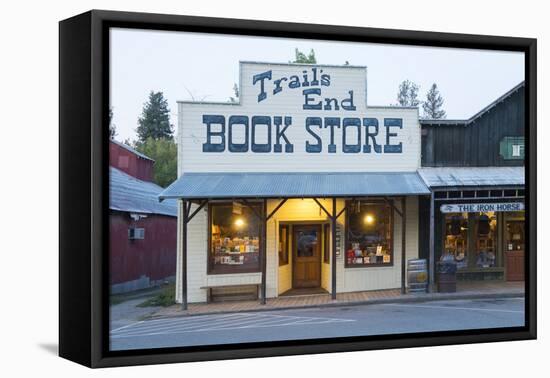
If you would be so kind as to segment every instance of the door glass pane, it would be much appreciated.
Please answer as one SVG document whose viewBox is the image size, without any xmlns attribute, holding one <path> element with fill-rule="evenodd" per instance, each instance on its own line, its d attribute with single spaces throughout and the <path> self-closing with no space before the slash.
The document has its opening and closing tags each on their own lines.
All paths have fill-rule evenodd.
<svg viewBox="0 0 550 378">
<path fill-rule="evenodd" d="M 297 234 L 297 257 L 311 257 L 315 255 L 316 247 L 317 249 L 318 237 L 316 230 L 310 230 L 306 231 L 299 231 Z"/>
<path fill-rule="evenodd" d="M 506 241 L 505 249 L 508 251 L 523 251 L 525 247 L 525 223 L 523 217 L 523 212 L 519 213 L 508 213 L 508 219 L 506 223 L 506 227 L 505 231 Z"/>
</svg>

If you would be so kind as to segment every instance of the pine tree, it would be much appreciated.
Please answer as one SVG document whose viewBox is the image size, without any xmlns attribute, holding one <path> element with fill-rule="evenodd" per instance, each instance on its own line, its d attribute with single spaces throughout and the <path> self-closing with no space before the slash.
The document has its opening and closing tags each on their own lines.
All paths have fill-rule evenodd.
<svg viewBox="0 0 550 378">
<path fill-rule="evenodd" d="M 239 89 L 237 84 L 235 83 L 233 87 L 234 97 L 233 96 L 229 97 L 230 102 L 235 103 L 237 103 L 239 100 Z"/>
<path fill-rule="evenodd" d="M 109 108 L 109 115 L 108 113 L 109 121 L 109 135 L 110 139 L 114 139 L 117 134 L 116 127 L 112 122 L 113 115 L 113 111 L 112 108 Z"/>
<path fill-rule="evenodd" d="M 446 113 L 443 109 L 444 100 L 439 91 L 437 87 L 436 83 L 433 83 L 430 89 L 426 95 L 426 101 L 424 101 L 422 105 L 424 113 L 424 118 L 429 119 L 442 119 L 446 117 Z"/>
<path fill-rule="evenodd" d="M 295 60 L 290 63 L 298 63 L 315 64 L 317 63 L 314 50 L 312 49 L 311 49 L 309 54 L 307 55 L 300 51 L 296 47 L 295 52 Z"/>
<path fill-rule="evenodd" d="M 413 107 L 417 106 L 421 103 L 418 99 L 419 86 L 415 83 L 409 80 L 404 80 L 399 86 L 397 96 L 397 102 L 396 106 L 413 106 Z"/>
<path fill-rule="evenodd" d="M 148 102 L 144 104 L 142 114 L 138 120 L 139 127 L 137 128 L 138 142 L 145 142 L 148 138 L 157 139 L 165 138 L 171 140 L 173 137 L 173 127 L 170 123 L 170 117 L 169 113 L 168 102 L 164 97 L 162 92 L 158 92 L 150 91 Z"/>
</svg>

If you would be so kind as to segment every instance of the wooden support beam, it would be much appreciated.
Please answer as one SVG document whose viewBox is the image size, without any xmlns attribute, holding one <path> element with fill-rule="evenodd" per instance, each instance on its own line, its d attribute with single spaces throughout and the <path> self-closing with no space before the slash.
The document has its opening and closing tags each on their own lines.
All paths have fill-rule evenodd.
<svg viewBox="0 0 550 378">
<path fill-rule="evenodd" d="M 286 198 L 280 201 L 280 202 L 271 213 L 267 216 L 266 221 L 268 221 L 280 208 L 287 200 Z"/>
<path fill-rule="evenodd" d="M 187 203 L 186 213 L 188 214 L 190 213 L 191 205 L 192 207 L 192 202 L 189 200 Z"/>
<path fill-rule="evenodd" d="M 317 198 L 313 198 L 313 199 L 327 215 L 329 218 L 329 220 L 332 216 L 330 212 L 319 202 Z"/>
<path fill-rule="evenodd" d="M 331 296 L 333 300 L 336 300 L 336 252 L 337 245 L 336 242 L 336 229 L 337 225 L 336 224 L 337 220 L 336 211 L 336 198 L 332 198 L 332 206 L 333 214 L 331 218 L 332 247 L 331 276 L 332 274 L 331 281 Z"/>
<path fill-rule="evenodd" d="M 406 295 L 406 199 L 405 195 L 401 200 L 401 207 L 402 213 L 401 217 L 402 221 L 402 227 L 401 254 L 401 293 Z"/>
<path fill-rule="evenodd" d="M 434 239 L 435 235 L 435 211 L 434 194 L 432 190 L 430 197 L 430 210 L 429 233 L 429 279 L 428 292 L 435 292 L 435 243 Z"/>
<path fill-rule="evenodd" d="M 261 256 L 261 304 L 266 304 L 266 270 L 267 264 L 266 241 L 266 237 L 267 219 L 266 215 L 267 209 L 267 200 L 263 198 L 261 209 L 261 228 L 261 248 L 260 252 Z"/>
<path fill-rule="evenodd" d="M 258 213 L 255 207 L 249 202 L 245 199 L 242 199 L 243 203 L 249 208 L 250 208 L 253 213 L 263 222 L 264 221 L 264 217 L 262 212 Z"/>
<path fill-rule="evenodd" d="M 403 217 L 403 213 L 396 207 L 395 206 L 392 201 L 389 200 L 388 197 L 384 197 L 384 199 L 392 209 L 392 210 L 396 212 L 402 217 Z"/>
<path fill-rule="evenodd" d="M 181 309 L 186 311 L 188 307 L 187 288 L 187 233 L 188 213 L 188 209 L 186 201 L 182 199 L 182 216 L 183 220 L 181 223 L 182 227 L 181 232 L 181 270 L 182 304 Z"/>
<path fill-rule="evenodd" d="M 336 219 L 338 219 L 344 212 L 345 211 L 347 210 L 347 204 L 345 204 L 341 211 L 336 215 Z"/>
<path fill-rule="evenodd" d="M 187 223 L 192 220 L 195 215 L 208 203 L 208 200 L 203 200 L 191 215 L 188 215 L 187 219 Z M 189 206 L 187 209 L 187 213 L 189 213 L 191 207 Z"/>
</svg>

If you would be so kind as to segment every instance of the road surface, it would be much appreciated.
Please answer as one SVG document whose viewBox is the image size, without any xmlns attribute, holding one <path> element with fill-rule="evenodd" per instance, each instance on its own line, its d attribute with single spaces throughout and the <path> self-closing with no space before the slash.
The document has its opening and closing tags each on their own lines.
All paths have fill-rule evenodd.
<svg viewBox="0 0 550 378">
<path fill-rule="evenodd" d="M 218 344 L 334 337 L 453 330 L 524 326 L 524 298 L 509 298 L 488 300 L 453 300 L 407 303 L 380 304 L 289 310 L 202 315 L 140 321 L 111 329 L 111 350 L 118 350 Z"/>
</svg>

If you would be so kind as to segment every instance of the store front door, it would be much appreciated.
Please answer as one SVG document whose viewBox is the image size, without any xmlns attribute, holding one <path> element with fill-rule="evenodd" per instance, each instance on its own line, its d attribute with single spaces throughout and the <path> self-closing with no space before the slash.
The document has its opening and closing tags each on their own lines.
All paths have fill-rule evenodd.
<svg viewBox="0 0 550 378">
<path fill-rule="evenodd" d="M 505 258 L 506 280 L 509 281 L 524 281 L 525 247 L 525 222 L 524 213 L 506 213 L 505 242 Z"/>
<path fill-rule="evenodd" d="M 308 224 L 306 225 L 297 225 L 293 226 L 293 244 L 292 281 L 293 289 L 308 288 L 318 288 L 321 284 L 321 226 L 318 224 Z"/>
<path fill-rule="evenodd" d="M 514 250 L 505 252 L 506 259 L 506 281 L 524 281 L 524 251 L 518 250 Z"/>
</svg>

